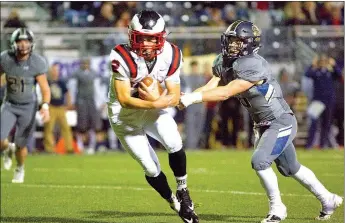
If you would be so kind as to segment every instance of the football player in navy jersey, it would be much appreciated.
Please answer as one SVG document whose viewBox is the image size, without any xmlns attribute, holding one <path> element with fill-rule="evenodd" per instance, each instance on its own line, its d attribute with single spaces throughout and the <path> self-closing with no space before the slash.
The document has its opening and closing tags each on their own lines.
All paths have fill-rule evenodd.
<svg viewBox="0 0 345 223">
<path fill-rule="evenodd" d="M 217 56 L 213 64 L 213 78 L 204 86 L 197 89 L 192 93 L 181 96 L 179 107 L 183 108 L 195 103 L 225 100 L 230 97 L 236 97 L 249 112 L 254 122 L 254 131 L 256 136 L 255 149 L 251 161 L 252 168 L 256 171 L 261 183 L 265 190 L 269 200 L 269 214 L 260 222 L 264 223 L 273 222 L 277 223 L 287 218 L 287 209 L 282 201 L 278 185 L 277 177 L 270 165 L 275 162 L 279 171 L 283 176 L 292 177 L 309 190 L 321 202 L 322 210 L 316 220 L 328 220 L 336 208 L 342 204 L 343 199 L 339 196 L 328 191 L 316 177 L 312 171 L 298 162 L 293 141 L 297 131 L 297 122 L 294 114 L 284 99 L 279 85 L 273 77 L 267 61 L 257 53 L 260 47 L 261 31 L 251 22 L 238 20 L 231 24 L 221 36 L 222 53 Z"/>
</svg>

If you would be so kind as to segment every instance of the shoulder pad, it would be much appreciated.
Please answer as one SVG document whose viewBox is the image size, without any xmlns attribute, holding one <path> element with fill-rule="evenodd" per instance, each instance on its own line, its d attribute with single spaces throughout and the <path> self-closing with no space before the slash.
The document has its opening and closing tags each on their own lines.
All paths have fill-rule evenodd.
<svg viewBox="0 0 345 223">
<path fill-rule="evenodd" d="M 268 63 L 262 58 L 254 55 L 250 55 L 248 56 L 242 57 L 237 59 L 233 64 L 233 69 L 236 74 L 238 78 L 252 82 L 269 79 L 268 78 L 268 73 L 265 63 Z"/>
<path fill-rule="evenodd" d="M 116 52 L 117 56 L 121 57 L 123 61 L 124 61 L 130 72 L 132 78 L 135 78 L 137 75 L 137 64 L 136 64 L 134 59 L 131 54 L 129 49 L 127 48 L 126 44 L 118 44 L 120 45 L 116 45 L 113 50 Z M 115 66 L 120 66 L 117 64 L 113 64 L 113 61 L 111 61 L 112 63 L 112 67 Z M 114 72 L 114 69 L 113 70 Z"/>
<path fill-rule="evenodd" d="M 238 70 L 240 71 L 246 69 L 248 69 L 248 67 L 257 67 L 262 66 L 262 61 L 258 58 L 251 55 L 247 56 L 246 56 L 238 58 L 233 64 L 233 66 L 234 70 Z"/>
<path fill-rule="evenodd" d="M 46 59 L 42 56 L 36 53 L 33 53 L 31 54 L 33 65 L 34 63 L 37 69 L 38 74 L 46 74 L 48 71 L 48 65 Z"/>
<path fill-rule="evenodd" d="M 167 76 L 170 76 L 175 73 L 178 68 L 180 67 L 181 63 L 182 55 L 181 51 L 178 46 L 174 45 L 175 44 L 169 43 L 171 44 L 171 48 L 172 52 L 171 61 L 168 71 Z"/>
</svg>

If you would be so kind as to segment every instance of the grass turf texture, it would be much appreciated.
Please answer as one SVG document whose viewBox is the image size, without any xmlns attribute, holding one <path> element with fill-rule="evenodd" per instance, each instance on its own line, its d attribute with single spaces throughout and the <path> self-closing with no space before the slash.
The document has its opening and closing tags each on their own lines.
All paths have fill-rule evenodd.
<svg viewBox="0 0 345 223">
<path fill-rule="evenodd" d="M 147 184 L 140 166 L 126 153 L 111 153 L 91 156 L 67 156 L 37 155 L 29 156 L 26 163 L 26 174 L 25 183 L 21 185 L 10 183 L 14 172 L 1 169 L 1 222 L 6 222 L 87 223 L 91 222 L 110 223 L 178 223 L 183 221 L 169 208 L 168 204 L 154 191 Z M 200 222 L 214 223 L 235 222 L 259 222 L 268 213 L 268 204 L 267 199 L 256 175 L 250 165 L 251 151 L 187 151 L 188 168 L 188 185 L 193 199 L 197 206 L 196 210 L 200 218 Z M 306 151 L 298 150 L 298 157 L 300 162 L 312 169 L 317 176 L 329 190 L 343 196 L 344 188 L 344 150 L 312 151 Z M 320 203 L 305 188 L 301 186 L 293 179 L 282 177 L 274 167 L 278 177 L 283 201 L 288 209 L 288 217 L 283 223 L 314 223 L 320 209 Z M 166 174 L 171 187 L 175 192 L 176 184 L 169 166 L 167 152 L 158 152 L 162 168 Z M 343 222 L 344 216 L 344 206 L 341 206 L 328 222 L 337 223 Z"/>
</svg>

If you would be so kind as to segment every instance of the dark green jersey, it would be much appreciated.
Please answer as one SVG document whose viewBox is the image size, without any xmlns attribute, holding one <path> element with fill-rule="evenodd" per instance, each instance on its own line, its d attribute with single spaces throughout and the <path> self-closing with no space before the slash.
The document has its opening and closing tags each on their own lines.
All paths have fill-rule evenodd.
<svg viewBox="0 0 345 223">
<path fill-rule="evenodd" d="M 213 65 L 213 75 L 221 78 L 220 85 L 226 85 L 233 80 L 240 79 L 254 83 L 263 80 L 263 83 L 259 85 L 255 85 L 246 91 L 234 96 L 239 99 L 242 105 L 246 107 L 255 123 L 263 123 L 277 118 L 286 113 L 293 113 L 284 99 L 281 89 L 277 81 L 273 77 L 267 61 L 258 54 L 253 54 L 236 59 L 236 60 L 224 62 L 221 54 L 215 58 Z"/>
<path fill-rule="evenodd" d="M 31 54 L 28 60 L 24 61 L 18 61 L 14 54 L 6 50 L 1 53 L 0 67 L 1 73 L 6 73 L 6 80 L 7 84 L 6 91 L 5 100 L 16 103 L 30 103 L 36 100 L 36 94 L 35 90 L 36 80 L 36 76 L 41 75 L 47 73 L 48 67 L 45 59 L 41 56 L 35 53 Z"/>
</svg>

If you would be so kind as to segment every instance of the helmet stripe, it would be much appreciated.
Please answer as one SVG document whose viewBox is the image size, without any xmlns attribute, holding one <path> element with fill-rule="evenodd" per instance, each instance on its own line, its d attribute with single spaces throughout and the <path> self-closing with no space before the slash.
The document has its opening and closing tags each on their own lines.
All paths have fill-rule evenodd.
<svg viewBox="0 0 345 223">
<path fill-rule="evenodd" d="M 234 31 L 235 33 L 235 31 L 239 25 L 244 21 L 240 20 L 237 20 L 239 21 L 235 21 L 232 26 L 230 30 L 230 31 Z"/>
</svg>

